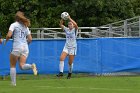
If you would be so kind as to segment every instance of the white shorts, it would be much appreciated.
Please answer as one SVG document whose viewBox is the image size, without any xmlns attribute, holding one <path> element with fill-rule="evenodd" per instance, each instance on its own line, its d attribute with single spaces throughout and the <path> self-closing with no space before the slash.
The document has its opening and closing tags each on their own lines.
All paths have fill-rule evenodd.
<svg viewBox="0 0 140 93">
<path fill-rule="evenodd" d="M 12 54 L 19 57 L 19 56 L 24 55 L 22 56 L 28 57 L 29 51 L 28 47 L 27 46 L 23 46 L 19 48 L 13 48 L 12 52 L 10 53 Z"/>
<path fill-rule="evenodd" d="M 77 47 L 69 48 L 68 48 L 65 46 L 64 45 L 63 52 L 65 52 L 69 55 L 76 55 L 77 49 Z"/>
</svg>

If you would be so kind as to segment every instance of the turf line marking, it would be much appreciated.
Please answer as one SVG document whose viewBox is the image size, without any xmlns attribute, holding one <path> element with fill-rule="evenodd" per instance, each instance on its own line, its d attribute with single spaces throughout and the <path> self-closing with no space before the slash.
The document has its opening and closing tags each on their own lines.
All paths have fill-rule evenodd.
<svg viewBox="0 0 140 93">
<path fill-rule="evenodd" d="M 46 88 L 59 89 L 65 89 L 63 88 L 72 89 L 83 89 L 96 90 L 111 90 L 124 91 L 131 91 L 133 89 L 119 89 L 115 88 L 117 89 L 107 88 L 100 88 L 86 87 L 61 87 L 47 86 L 36 86 L 34 87 L 42 88 Z"/>
</svg>

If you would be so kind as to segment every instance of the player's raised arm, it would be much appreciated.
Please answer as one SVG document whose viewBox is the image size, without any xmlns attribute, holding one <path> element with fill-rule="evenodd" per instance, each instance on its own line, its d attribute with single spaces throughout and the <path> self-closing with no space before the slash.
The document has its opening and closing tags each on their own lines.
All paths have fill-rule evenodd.
<svg viewBox="0 0 140 93">
<path fill-rule="evenodd" d="M 70 22 L 72 22 L 75 28 L 78 29 L 78 26 L 76 22 L 69 16 L 68 15 L 68 20 L 69 18 Z"/>
<path fill-rule="evenodd" d="M 62 29 L 64 29 L 64 20 L 62 18 L 60 21 L 60 24 L 59 24 Z"/>
</svg>

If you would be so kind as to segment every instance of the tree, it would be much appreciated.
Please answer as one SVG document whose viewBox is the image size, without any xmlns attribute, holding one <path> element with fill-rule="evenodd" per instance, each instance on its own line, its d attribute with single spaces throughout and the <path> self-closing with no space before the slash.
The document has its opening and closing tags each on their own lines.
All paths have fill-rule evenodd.
<svg viewBox="0 0 140 93">
<path fill-rule="evenodd" d="M 99 26 L 107 24 L 113 22 L 129 18 L 133 17 L 140 14 L 139 12 L 140 2 L 139 0 L 46 0 L 48 1 L 44 0 L 0 0 L 0 6 L 1 4 L 0 13 L 0 32 L 1 30 L 4 37 L 6 34 L 11 23 L 14 22 L 14 17 L 15 13 L 19 10 L 23 11 L 27 17 L 31 20 L 31 27 L 39 27 L 37 28 L 44 27 L 59 27 L 59 22 L 61 13 L 65 11 L 67 11 L 71 16 L 78 24 L 78 26 Z"/>
</svg>

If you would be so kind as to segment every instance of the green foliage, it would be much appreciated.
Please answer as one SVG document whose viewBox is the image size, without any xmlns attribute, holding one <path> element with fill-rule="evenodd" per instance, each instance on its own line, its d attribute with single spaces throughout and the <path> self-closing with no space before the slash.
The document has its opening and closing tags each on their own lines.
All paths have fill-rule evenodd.
<svg viewBox="0 0 140 93">
<path fill-rule="evenodd" d="M 133 10 L 136 15 L 139 16 L 140 16 L 140 0 L 130 0 L 133 6 Z"/>
<path fill-rule="evenodd" d="M 15 13 L 19 10 L 21 10 L 26 13 L 25 14 L 31 21 L 31 27 L 59 27 L 59 24 L 60 16 L 63 11 L 67 11 L 71 16 L 78 24 L 78 26 L 98 26 L 121 20 L 123 19 L 130 18 L 136 15 L 140 15 L 140 1 L 138 0 L 0 0 L 0 32 L 1 30 L 4 37 L 6 34 L 11 23 L 14 22 L 14 17 Z"/>
</svg>

